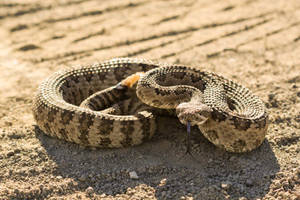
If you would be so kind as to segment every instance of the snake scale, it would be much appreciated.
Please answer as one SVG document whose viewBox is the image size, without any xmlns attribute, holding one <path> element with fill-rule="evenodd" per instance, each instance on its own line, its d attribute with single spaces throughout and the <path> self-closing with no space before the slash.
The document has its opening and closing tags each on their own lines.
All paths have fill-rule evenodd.
<svg viewBox="0 0 300 200">
<path fill-rule="evenodd" d="M 57 138 L 87 146 L 106 148 L 116 148 L 137 145 L 151 138 L 156 130 L 156 114 L 151 112 L 157 108 L 175 110 L 180 121 L 185 125 L 188 121 L 193 125 L 197 125 L 205 137 L 216 146 L 231 152 L 246 152 L 257 148 L 264 140 L 268 125 L 268 115 L 264 103 L 246 88 L 230 80 L 216 74 L 178 65 L 158 64 L 148 60 L 133 58 L 117 58 L 90 65 L 69 68 L 57 72 L 41 83 L 34 99 L 33 108 L 33 114 L 37 124 L 44 133 Z M 127 87 L 119 84 L 128 77 L 138 72 L 145 72 L 134 86 Z"/>
</svg>

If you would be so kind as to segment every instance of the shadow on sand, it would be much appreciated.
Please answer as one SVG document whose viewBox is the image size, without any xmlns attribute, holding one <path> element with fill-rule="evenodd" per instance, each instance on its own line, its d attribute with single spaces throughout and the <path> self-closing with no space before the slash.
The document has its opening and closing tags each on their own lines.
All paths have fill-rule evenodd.
<svg viewBox="0 0 300 200">
<path fill-rule="evenodd" d="M 155 196 L 159 199 L 177 199 L 183 196 L 191 196 L 197 199 L 224 199 L 228 195 L 233 199 L 241 197 L 251 198 L 250 199 L 263 197 L 269 190 L 270 185 L 275 173 L 279 171 L 279 164 L 267 140 L 257 149 L 249 153 L 239 154 L 229 153 L 217 148 L 206 140 L 197 130 L 193 130 L 192 138 L 194 142 L 193 149 L 193 155 L 195 159 L 189 155 L 185 155 L 185 135 L 181 134 L 186 130 L 174 120 L 162 119 L 162 124 L 170 124 L 160 128 L 158 132 L 152 140 L 136 147 L 117 149 L 95 149 L 85 148 L 78 145 L 69 143 L 44 135 L 38 127 L 35 127 L 35 132 L 42 145 L 46 150 L 49 156 L 58 166 L 56 173 L 61 176 L 74 179 L 78 184 L 76 190 L 83 191 L 88 187 L 93 187 L 95 194 L 102 194 L 113 195 L 125 193 L 128 188 L 133 188 L 142 184 L 152 187 L 155 191 Z M 139 178 L 137 179 L 132 179 L 128 176 L 130 171 L 135 171 Z"/>
</svg>

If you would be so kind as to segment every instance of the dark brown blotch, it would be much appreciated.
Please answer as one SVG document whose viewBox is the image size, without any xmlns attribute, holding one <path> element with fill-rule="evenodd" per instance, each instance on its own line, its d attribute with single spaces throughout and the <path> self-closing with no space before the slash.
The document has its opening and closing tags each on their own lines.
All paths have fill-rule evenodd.
<svg viewBox="0 0 300 200">
<path fill-rule="evenodd" d="M 235 109 L 236 102 L 232 99 L 227 96 L 226 97 L 226 101 L 230 110 L 234 111 Z"/>
<path fill-rule="evenodd" d="M 212 118 L 213 120 L 218 122 L 225 121 L 227 117 L 226 115 L 214 109 L 213 110 L 212 114 L 211 112 Z"/>
<path fill-rule="evenodd" d="M 122 121 L 121 123 L 122 129 L 121 127 L 121 132 L 125 134 L 127 136 L 133 135 L 132 134 L 134 130 L 134 122 L 132 121 Z"/>
<path fill-rule="evenodd" d="M 103 83 L 106 78 L 106 73 L 102 72 L 98 73 L 99 81 L 100 79 Z"/>
<path fill-rule="evenodd" d="M 186 73 L 184 72 L 175 72 L 172 74 L 174 78 L 182 80 L 184 77 Z"/>
<path fill-rule="evenodd" d="M 157 66 L 152 65 L 144 63 L 139 63 L 139 66 L 143 69 L 141 70 L 145 72 L 157 67 Z"/>
<path fill-rule="evenodd" d="M 48 113 L 48 121 L 51 123 L 55 121 L 53 120 L 55 120 L 57 116 L 56 115 L 58 111 L 55 109 L 50 109 L 50 111 Z"/>
<path fill-rule="evenodd" d="M 95 107 L 100 108 L 105 108 L 107 106 L 106 103 L 105 99 L 101 96 L 103 95 L 98 95 L 96 96 L 90 100 L 92 104 L 93 103 L 95 106 Z M 101 105 L 98 104 L 99 101 Z"/>
<path fill-rule="evenodd" d="M 110 131 L 111 132 L 113 128 L 113 121 L 108 119 L 101 119 L 101 123 L 98 128 L 100 136 L 101 135 L 105 135 L 103 136 L 109 135 Z"/>
<path fill-rule="evenodd" d="M 64 87 L 69 88 L 71 87 L 70 79 L 68 78 L 67 78 L 63 85 Z"/>
<path fill-rule="evenodd" d="M 206 88 L 206 84 L 203 80 L 198 77 L 197 80 L 195 77 L 194 82 L 192 78 L 192 81 L 193 83 L 197 85 L 196 86 L 202 93 Z"/>
<path fill-rule="evenodd" d="M 65 125 L 70 123 L 70 122 L 73 118 L 73 116 L 74 112 L 66 110 L 64 110 L 61 114 L 61 122 Z"/>
<path fill-rule="evenodd" d="M 255 120 L 255 124 L 258 126 L 255 128 L 261 129 L 265 128 L 268 122 L 268 118 L 266 118 L 260 119 L 262 118 Z"/>
<path fill-rule="evenodd" d="M 75 75 L 72 77 L 72 81 L 73 81 L 77 84 L 80 82 L 79 77 L 80 76 Z"/>
<path fill-rule="evenodd" d="M 182 94 L 182 91 L 178 90 L 174 90 L 174 92 L 173 90 L 174 94 L 178 96 Z"/>
<path fill-rule="evenodd" d="M 154 89 L 156 95 L 159 95 L 160 94 L 160 90 L 157 88 Z"/>
<path fill-rule="evenodd" d="M 80 124 L 78 128 L 80 133 L 79 139 L 83 142 L 82 143 L 86 144 L 90 143 L 88 141 L 88 135 L 90 127 L 93 125 L 94 120 L 95 116 L 88 113 L 81 113 L 80 117 L 79 118 L 79 122 Z"/>
<path fill-rule="evenodd" d="M 163 96 L 170 95 L 171 94 L 171 90 L 160 90 L 157 88 L 155 88 L 155 93 L 158 95 Z"/>
<path fill-rule="evenodd" d="M 157 78 L 158 83 L 162 83 L 165 82 L 166 78 L 166 74 L 160 74 Z"/>
<path fill-rule="evenodd" d="M 238 118 L 237 117 L 233 117 L 232 119 L 235 127 L 237 130 L 241 130 L 245 131 L 250 128 L 251 122 L 251 120 Z"/>
<path fill-rule="evenodd" d="M 109 138 L 101 138 L 101 141 L 99 141 L 99 146 L 103 147 L 104 148 L 108 148 L 109 147 L 111 143 L 111 139 Z"/>
<path fill-rule="evenodd" d="M 98 105 L 98 103 L 95 98 L 90 98 L 86 104 L 88 107 L 89 108 L 95 111 L 99 111 L 101 107 Z"/>
<path fill-rule="evenodd" d="M 87 73 L 89 74 L 85 74 L 85 76 L 84 76 L 87 82 L 90 82 L 93 76 L 93 74 Z"/>
<path fill-rule="evenodd" d="M 88 90 L 89 96 L 95 93 L 93 89 L 91 88 L 89 89 Z"/>
<path fill-rule="evenodd" d="M 85 90 L 87 89 L 85 88 L 81 88 L 79 89 L 80 97 L 81 97 L 80 100 L 82 101 L 86 99 L 87 97 L 88 99 L 88 95 Z"/>
<path fill-rule="evenodd" d="M 128 69 L 129 68 L 123 67 L 118 67 L 120 68 L 115 68 L 113 72 L 114 72 L 115 77 L 118 82 L 119 82 L 124 79 L 125 76 Z"/>
<path fill-rule="evenodd" d="M 116 88 L 112 89 L 110 92 L 111 97 L 114 102 L 116 102 L 120 100 L 121 99 L 125 99 L 127 97 L 126 94 L 128 90 L 128 89 L 126 86 L 125 88 L 121 90 Z"/>
<path fill-rule="evenodd" d="M 231 146 L 234 150 L 234 152 L 239 152 L 246 147 L 246 142 L 244 140 L 238 139 L 240 140 L 236 140 Z"/>
<path fill-rule="evenodd" d="M 149 83 L 145 81 L 139 81 L 139 83 L 137 83 L 141 86 L 140 87 L 148 88 L 151 87 L 150 83 Z"/>
<path fill-rule="evenodd" d="M 137 115 L 136 115 L 140 122 L 143 124 L 142 131 L 143 138 L 142 139 L 143 142 L 149 140 L 151 135 L 152 135 L 151 132 L 151 120 L 155 120 L 155 118 L 147 118 L 143 115 L 138 113 Z"/>
<path fill-rule="evenodd" d="M 196 83 L 200 81 L 202 82 L 202 81 L 201 77 L 197 76 L 196 76 L 193 74 L 190 75 L 190 76 L 192 83 Z"/>
<path fill-rule="evenodd" d="M 110 98 L 110 94 L 106 93 L 108 92 L 103 92 L 105 93 L 102 93 L 104 99 L 106 103 L 105 106 L 108 106 L 112 104 L 114 102 L 111 102 Z"/>
<path fill-rule="evenodd" d="M 59 129 L 59 132 L 62 138 L 62 139 L 67 140 L 68 140 L 68 135 L 65 129 Z"/>
<path fill-rule="evenodd" d="M 121 132 L 124 133 L 125 137 L 120 143 L 125 147 L 130 146 L 132 144 L 132 140 L 131 136 L 134 130 L 134 122 L 132 121 L 123 121 L 125 122 L 121 122 L 122 128 L 121 127 Z"/>
<path fill-rule="evenodd" d="M 44 125 L 44 129 L 46 130 L 44 130 L 46 134 L 49 134 L 47 135 L 51 134 L 51 130 L 49 125 L 50 124 L 46 122 Z"/>
</svg>

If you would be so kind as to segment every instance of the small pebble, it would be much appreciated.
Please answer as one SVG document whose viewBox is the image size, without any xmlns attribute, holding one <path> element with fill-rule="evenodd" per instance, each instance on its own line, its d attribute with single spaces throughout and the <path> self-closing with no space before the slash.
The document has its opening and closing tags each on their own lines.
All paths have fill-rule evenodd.
<svg viewBox="0 0 300 200">
<path fill-rule="evenodd" d="M 253 186 L 253 181 L 251 179 L 247 179 L 246 182 L 246 186 Z"/>
<path fill-rule="evenodd" d="M 235 156 L 231 156 L 229 160 L 231 161 L 235 161 L 237 157 Z"/>
<path fill-rule="evenodd" d="M 88 194 L 91 195 L 93 192 L 94 194 L 94 189 L 90 186 L 84 191 Z"/>
<path fill-rule="evenodd" d="M 163 186 L 166 185 L 166 178 L 165 178 L 161 180 L 159 186 Z"/>
<path fill-rule="evenodd" d="M 10 151 L 7 153 L 7 157 L 10 157 L 14 155 L 15 154 L 14 151 Z"/>
<path fill-rule="evenodd" d="M 225 189 L 226 190 L 230 188 L 231 184 L 230 182 L 225 182 L 221 183 L 221 188 Z"/>
<path fill-rule="evenodd" d="M 86 181 L 86 177 L 82 175 L 83 176 L 79 177 L 79 180 L 82 181 Z"/>
<path fill-rule="evenodd" d="M 22 151 L 19 149 L 15 149 L 14 152 L 16 154 L 20 153 Z"/>
<path fill-rule="evenodd" d="M 135 171 L 131 171 L 130 173 L 129 171 L 129 175 L 131 179 L 138 179 L 139 178 L 136 172 Z"/>
</svg>

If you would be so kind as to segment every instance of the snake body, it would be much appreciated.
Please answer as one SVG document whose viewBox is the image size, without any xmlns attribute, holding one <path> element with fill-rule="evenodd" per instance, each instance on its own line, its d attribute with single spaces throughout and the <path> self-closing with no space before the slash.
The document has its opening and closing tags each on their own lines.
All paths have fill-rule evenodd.
<svg viewBox="0 0 300 200">
<path fill-rule="evenodd" d="M 213 73 L 201 71 L 187 67 L 156 64 L 149 60 L 128 58 L 117 58 L 104 62 L 62 70 L 53 74 L 40 85 L 33 106 L 33 114 L 39 128 L 48 135 L 87 146 L 106 148 L 113 148 L 137 145 L 152 137 L 156 129 L 156 122 L 155 115 L 150 111 L 155 107 L 167 109 L 177 109 L 180 121 L 191 120 L 199 127 L 204 136 L 215 145 L 231 152 L 244 152 L 252 150 L 259 146 L 264 140 L 268 124 L 268 115 L 263 102 L 246 88 L 232 81 Z M 113 87 L 129 76 L 140 71 L 147 72 L 138 82 L 136 88 L 127 90 Z M 80 105 L 88 97 L 98 108 L 91 109 Z M 135 89 L 138 98 L 129 99 Z M 143 102 L 136 103 L 139 99 Z M 119 100 L 123 103 L 116 104 Z M 113 107 L 118 104 L 118 108 Z"/>
</svg>

